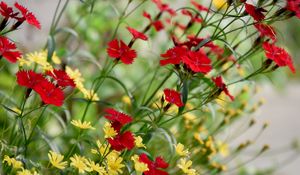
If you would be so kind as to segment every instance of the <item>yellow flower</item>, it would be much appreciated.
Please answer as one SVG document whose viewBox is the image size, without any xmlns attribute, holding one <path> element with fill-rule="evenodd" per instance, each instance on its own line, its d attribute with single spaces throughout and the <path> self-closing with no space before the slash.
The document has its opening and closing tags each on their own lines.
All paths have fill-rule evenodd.
<svg viewBox="0 0 300 175">
<path fill-rule="evenodd" d="M 66 167 L 67 163 L 67 161 L 63 161 L 64 157 L 64 156 L 55 152 L 51 151 L 49 151 L 48 156 L 50 163 L 55 167 L 62 170 Z"/>
<path fill-rule="evenodd" d="M 21 171 L 17 171 L 17 175 L 37 175 L 39 174 L 35 171 L 31 171 L 26 169 L 21 168 L 23 169 Z"/>
<path fill-rule="evenodd" d="M 72 119 L 71 124 L 81 129 L 95 129 L 95 128 L 91 126 L 91 123 L 86 121 L 82 122 L 79 120 L 73 120 Z"/>
<path fill-rule="evenodd" d="M 88 161 L 85 157 L 79 156 L 75 154 L 75 155 L 70 158 L 71 162 L 71 164 L 70 165 L 78 169 L 79 173 L 83 173 L 92 171 L 90 167 L 88 167 Z"/>
<path fill-rule="evenodd" d="M 141 142 L 143 141 L 142 137 L 138 136 L 133 138 L 135 139 L 135 146 L 139 148 L 141 147 L 146 148 L 146 146 Z"/>
<path fill-rule="evenodd" d="M 176 144 L 178 145 L 175 145 L 175 149 L 177 154 L 180 156 L 186 156 L 190 153 L 189 152 L 186 148 L 186 150 L 184 150 L 184 145 L 180 143 Z"/>
<path fill-rule="evenodd" d="M 227 6 L 227 1 L 225 0 L 213 0 L 213 5 L 218 9 L 226 9 L 228 5 Z"/>
<path fill-rule="evenodd" d="M 8 165 L 13 167 L 13 169 L 19 169 L 23 168 L 23 164 L 22 162 L 17 160 L 14 158 L 10 158 L 9 156 L 5 155 L 3 161 L 4 164 L 6 162 Z"/>
<path fill-rule="evenodd" d="M 220 141 L 218 142 L 217 143 L 218 150 L 221 156 L 226 157 L 229 155 L 229 151 L 228 144 L 224 143 Z"/>
<path fill-rule="evenodd" d="M 111 175 L 118 175 L 119 173 L 121 174 L 123 173 L 122 168 L 125 167 L 125 166 L 126 165 L 122 164 L 123 158 L 121 157 L 119 157 L 119 153 L 117 152 L 111 152 L 107 157 L 108 174 Z"/>
<path fill-rule="evenodd" d="M 122 102 L 128 105 L 131 105 L 131 100 L 129 96 L 123 96 L 122 98 Z"/>
<path fill-rule="evenodd" d="M 26 56 L 20 59 L 19 58 L 19 62 L 20 66 L 23 66 L 25 63 L 28 67 L 29 66 L 34 63 L 35 63 L 41 66 L 44 71 L 53 70 L 53 69 L 52 65 L 48 62 L 47 61 L 47 54 L 48 54 L 47 50 L 43 50 L 43 51 L 29 53 L 25 55 Z"/>
<path fill-rule="evenodd" d="M 117 135 L 117 133 L 111 125 L 111 123 L 107 122 L 105 122 L 103 129 L 105 136 L 105 138 L 112 138 Z"/>
<path fill-rule="evenodd" d="M 149 169 L 148 170 L 148 165 L 144 163 L 139 161 L 139 156 L 137 155 L 133 155 L 131 158 L 131 159 L 134 163 L 134 167 L 136 171 L 141 172 L 148 171 Z"/>
<path fill-rule="evenodd" d="M 52 56 L 52 59 L 53 63 L 57 64 L 61 64 L 61 60 L 56 54 L 56 52 L 54 52 Z"/>
<path fill-rule="evenodd" d="M 85 99 L 86 99 L 94 101 L 99 101 L 99 97 L 98 96 L 94 91 L 95 90 L 89 90 L 82 88 L 83 89 L 79 89 L 83 94 Z"/>
<path fill-rule="evenodd" d="M 90 160 L 89 159 L 87 163 L 88 165 L 92 171 L 96 171 L 99 175 L 106 175 L 107 173 L 104 167 L 102 167 L 97 163 L 93 162 L 95 161 Z"/>
<path fill-rule="evenodd" d="M 192 161 L 190 160 L 184 159 L 186 158 L 182 158 L 179 160 L 179 164 L 178 162 L 177 167 L 179 167 L 185 174 L 190 175 L 196 175 L 196 171 L 195 169 L 191 169 L 192 163 Z"/>
<path fill-rule="evenodd" d="M 66 66 L 66 72 L 71 79 L 73 79 L 75 84 L 78 89 L 82 88 L 83 86 L 84 78 L 82 76 L 81 71 L 80 73 L 79 69 L 72 70 L 70 67 Z"/>
</svg>

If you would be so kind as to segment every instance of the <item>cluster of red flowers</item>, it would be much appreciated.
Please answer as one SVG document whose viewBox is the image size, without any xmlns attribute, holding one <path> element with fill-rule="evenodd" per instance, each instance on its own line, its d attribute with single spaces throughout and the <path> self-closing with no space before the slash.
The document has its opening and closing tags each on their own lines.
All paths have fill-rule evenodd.
<svg viewBox="0 0 300 175">
<path fill-rule="evenodd" d="M 30 12 L 24 7 L 18 3 L 17 2 L 13 5 L 17 8 L 19 12 L 15 12 L 13 8 L 8 6 L 5 2 L 1 1 L 0 4 L 0 13 L 3 18 L 3 19 L 0 25 L 0 32 L 6 28 L 8 23 L 10 19 L 16 20 L 15 24 L 7 31 L 11 31 L 15 30 L 25 21 L 29 24 L 34 26 L 40 29 L 41 27 L 39 22 L 33 14 L 34 13 Z M 7 59 L 9 62 L 14 63 L 21 57 L 21 53 L 18 51 L 16 51 L 16 47 L 15 43 L 14 43 L 4 36 L 0 36 L 0 59 L 3 57 Z"/>
<path fill-rule="evenodd" d="M 134 138 L 133 134 L 129 131 L 125 131 L 121 132 L 122 127 L 127 124 L 131 122 L 132 122 L 132 117 L 129 116 L 123 113 L 117 111 L 111 108 L 109 108 L 105 110 L 106 114 L 104 117 L 111 121 L 112 126 L 114 129 L 118 134 L 113 138 L 109 138 L 107 139 L 113 149 L 117 151 L 121 151 L 125 149 L 132 150 L 130 149 L 134 148 Z"/>
<path fill-rule="evenodd" d="M 50 71 L 45 74 L 37 73 L 31 70 L 21 70 L 16 73 L 17 79 L 17 83 L 21 86 L 27 87 L 29 90 L 33 90 L 38 93 L 42 100 L 44 104 L 51 104 L 56 106 L 60 106 L 62 105 L 64 100 L 64 96 L 63 89 L 68 86 L 73 87 L 75 87 L 75 84 L 73 80 L 69 77 L 65 71 L 61 70 L 53 70 L 51 73 Z M 53 81 L 48 81 L 51 80 Z"/>
<path fill-rule="evenodd" d="M 276 37 L 276 33 L 272 26 L 263 23 L 261 22 L 265 19 L 265 15 L 262 13 L 267 11 L 263 8 L 259 8 L 249 4 L 245 3 L 246 12 L 251 16 L 252 16 L 255 21 L 257 21 L 258 22 L 254 25 L 256 28 L 260 33 L 260 37 L 267 37 L 274 41 L 272 43 L 265 41 L 263 44 L 263 49 L 265 50 L 265 54 L 267 58 L 275 62 L 276 65 L 275 68 L 284 66 L 288 66 L 291 70 L 294 74 L 295 73 L 295 69 L 290 55 L 284 49 L 277 46 L 275 44 L 277 40 Z M 300 1 L 298 0 L 288 0 L 287 3 L 287 7 L 290 11 L 295 12 L 298 17 L 300 17 Z"/>
<path fill-rule="evenodd" d="M 13 29 L 16 29 L 25 21 L 29 24 L 34 26 L 39 29 L 41 28 L 40 22 L 37 20 L 35 16 L 32 12 L 28 11 L 28 9 L 16 2 L 14 5 L 19 11 L 19 12 L 15 12 L 12 7 L 9 7 L 5 2 L 1 1 L 0 6 L 0 12 L 4 19 L 1 24 L 1 30 L 5 27 L 10 17 L 11 18 L 17 20 L 17 23 L 14 24 Z M 19 14 L 20 13 L 20 16 Z"/>
</svg>

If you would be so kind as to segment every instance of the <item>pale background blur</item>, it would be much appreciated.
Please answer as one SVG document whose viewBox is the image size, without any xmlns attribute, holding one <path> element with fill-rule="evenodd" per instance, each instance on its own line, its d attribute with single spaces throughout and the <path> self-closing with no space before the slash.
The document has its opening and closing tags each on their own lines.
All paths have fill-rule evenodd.
<svg viewBox="0 0 300 175">
<path fill-rule="evenodd" d="M 270 125 L 268 129 L 262 134 L 255 145 L 256 145 L 259 150 L 263 144 L 269 144 L 271 148 L 275 150 L 290 145 L 291 142 L 296 139 L 300 140 L 300 82 L 296 80 L 292 80 L 287 84 L 285 88 L 281 90 L 276 90 L 269 82 L 261 86 L 261 91 L 257 96 L 258 100 L 261 96 L 266 99 L 266 103 L 255 115 L 257 123 L 261 125 L 264 121 L 269 121 Z M 42 26 L 42 30 L 38 31 L 27 24 L 22 26 L 26 29 L 17 32 L 12 38 L 17 40 L 19 46 L 24 50 L 31 51 L 41 49 L 44 45 L 47 39 L 47 34 L 48 34 L 51 21 L 58 0 L 17 0 L 21 3 L 29 8 L 37 17 L 40 21 Z M 295 158 L 294 161 L 284 166 L 277 163 L 287 159 L 296 153 L 290 152 L 280 154 L 272 153 L 271 153 L 249 164 L 251 166 L 265 167 L 272 164 L 282 168 L 275 174 L 278 175 L 300 175 L 300 159 Z M 254 136 L 260 128 L 259 126 L 242 135 L 238 139 L 238 141 L 244 141 Z M 13 0 L 3 0 L 9 4 L 13 4 Z M 70 0 L 73 1 L 80 1 L 78 0 Z M 250 148 L 254 150 L 254 147 Z"/>
</svg>

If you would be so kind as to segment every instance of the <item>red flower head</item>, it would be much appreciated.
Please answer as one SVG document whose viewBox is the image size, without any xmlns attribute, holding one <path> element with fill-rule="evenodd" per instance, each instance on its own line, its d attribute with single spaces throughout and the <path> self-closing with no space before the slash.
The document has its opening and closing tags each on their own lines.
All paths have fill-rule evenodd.
<svg viewBox="0 0 300 175">
<path fill-rule="evenodd" d="M 44 80 L 35 85 L 35 86 L 33 89 L 39 94 L 42 100 L 45 104 L 51 104 L 57 106 L 61 106 L 63 103 L 64 99 L 64 95 L 63 91 L 59 88 L 55 87 L 56 86 L 47 80 Z"/>
<path fill-rule="evenodd" d="M 137 55 L 135 50 L 133 50 L 129 47 L 121 40 L 119 41 L 115 39 L 116 40 L 112 40 L 108 45 L 107 52 L 110 57 L 114 58 L 119 59 L 125 64 L 132 64 L 132 63 L 134 59 Z"/>
<path fill-rule="evenodd" d="M 116 136 L 113 138 L 109 138 L 107 139 L 112 148 L 113 149 L 117 151 L 123 151 L 121 150 L 128 148 L 126 149 L 131 150 L 135 145 L 134 141 L 135 141 L 133 134 L 129 131 L 127 131 L 121 134 L 120 132 L 117 136 Z"/>
<path fill-rule="evenodd" d="M 145 41 L 148 40 L 148 37 L 144 34 L 130 27 L 127 27 L 127 29 L 132 35 L 134 39 L 140 39 Z"/>
<path fill-rule="evenodd" d="M 17 48 L 16 47 L 15 43 L 9 41 L 9 39 L 5 37 L 1 36 L 0 37 L 0 59 L 3 56 L 5 58 L 9 61 L 13 63 L 15 63 L 18 59 L 19 58 L 21 57 L 21 53 L 18 51 L 13 51 Z"/>
<path fill-rule="evenodd" d="M 47 81 L 46 80 L 42 74 L 33 72 L 32 70 L 27 70 L 29 71 L 23 70 L 21 70 L 16 73 L 17 81 L 17 83 L 21 86 L 23 86 L 32 89 L 38 84 L 43 81 Z"/>
<path fill-rule="evenodd" d="M 164 29 L 164 27 L 163 23 L 159 20 L 153 21 L 150 14 L 145 11 L 143 12 L 143 16 L 149 20 L 151 24 L 152 25 L 153 25 L 156 31 L 160 31 L 160 30 Z"/>
<path fill-rule="evenodd" d="M 172 48 L 167 51 L 166 53 L 160 55 L 162 56 L 160 57 L 167 58 L 163 60 L 160 60 L 160 65 L 163 66 L 169 64 L 180 64 L 182 60 L 182 58 L 186 55 L 188 51 L 187 48 L 186 48 L 182 46 L 176 46 Z"/>
<path fill-rule="evenodd" d="M 197 10 L 202 11 L 209 12 L 209 9 L 196 2 L 195 0 L 191 0 L 191 5 L 192 3 L 193 7 L 194 5 Z"/>
<path fill-rule="evenodd" d="M 196 52 L 194 51 L 189 51 L 187 55 L 183 57 L 183 61 L 191 70 L 195 72 L 199 72 L 205 74 L 211 71 L 212 67 L 211 65 L 211 61 L 203 51 L 200 50 Z"/>
<path fill-rule="evenodd" d="M 56 82 L 57 85 L 61 87 L 66 87 L 68 86 L 75 87 L 75 85 L 74 80 L 69 77 L 67 73 L 63 70 L 56 70 L 56 69 L 52 71 L 46 71 L 47 75 L 51 76 Z"/>
<path fill-rule="evenodd" d="M 271 38 L 275 43 L 277 39 L 276 38 L 276 33 L 272 26 L 260 23 L 258 23 L 254 25 L 259 32 L 260 32 L 260 36 L 262 37 L 266 37 L 264 36 Z"/>
<path fill-rule="evenodd" d="M 27 21 L 27 23 L 34 26 L 39 29 L 41 29 L 41 26 L 39 21 L 38 21 L 33 13 L 28 11 L 25 7 L 21 5 L 16 2 L 15 5 L 16 8 L 21 12 L 22 16 L 21 18 L 17 18 L 18 21 L 22 23 L 23 21 Z"/>
<path fill-rule="evenodd" d="M 254 20 L 258 21 L 262 21 L 265 17 L 265 15 L 261 12 L 265 12 L 267 11 L 262 8 L 258 8 L 250 4 L 245 3 L 245 8 L 247 13 L 254 18 Z"/>
<path fill-rule="evenodd" d="M 287 9 L 295 13 L 298 18 L 300 18 L 300 0 L 287 0 Z"/>
<path fill-rule="evenodd" d="M 265 54 L 267 58 L 273 60 L 279 67 L 288 66 L 293 73 L 295 73 L 295 70 L 291 56 L 282 48 L 278 47 L 273 44 L 267 43 L 269 42 L 264 42 L 263 45 L 264 51 L 265 49 Z"/>
<path fill-rule="evenodd" d="M 174 90 L 170 89 L 164 89 L 165 100 L 170 103 L 177 105 L 179 107 L 185 106 L 184 105 L 181 99 L 181 94 L 178 92 Z"/>
<path fill-rule="evenodd" d="M 117 111 L 111 108 L 109 108 L 104 111 L 108 114 L 104 116 L 104 117 L 111 121 L 112 121 L 112 126 L 115 130 L 120 131 L 120 130 L 124 125 L 129 123 L 132 122 L 132 117 L 130 117 L 130 116 L 123 113 Z"/>
<path fill-rule="evenodd" d="M 170 8 L 168 4 L 164 3 L 163 4 L 161 0 L 152 0 L 153 4 L 154 2 L 158 8 L 161 12 L 165 12 L 165 11 L 169 13 L 171 16 L 175 16 L 176 14 L 175 10 L 174 10 L 171 8 Z"/>
<path fill-rule="evenodd" d="M 18 13 L 14 13 L 12 7 L 8 7 L 8 6 L 5 2 L 1 1 L 0 6 L 0 14 L 6 19 L 11 18 L 15 18 Z"/>
<path fill-rule="evenodd" d="M 145 153 L 144 153 L 139 156 L 139 161 L 143 163 L 147 164 L 149 170 L 144 172 L 143 173 L 143 174 L 148 175 L 168 175 L 168 173 L 159 169 L 164 169 L 168 168 L 169 164 L 164 161 L 162 157 L 156 157 L 155 162 L 151 161 Z"/>
<path fill-rule="evenodd" d="M 190 19 L 191 21 L 189 22 L 194 23 L 194 22 L 201 23 L 203 21 L 198 15 L 198 14 L 193 15 L 193 13 L 188 10 L 184 9 L 180 12 L 182 12 L 182 14 L 187 16 L 191 18 Z"/>
<path fill-rule="evenodd" d="M 212 79 L 217 87 L 223 91 L 233 102 L 234 98 L 229 92 L 226 86 L 223 81 L 222 77 L 221 76 L 217 76 L 219 77 L 213 78 Z"/>
</svg>

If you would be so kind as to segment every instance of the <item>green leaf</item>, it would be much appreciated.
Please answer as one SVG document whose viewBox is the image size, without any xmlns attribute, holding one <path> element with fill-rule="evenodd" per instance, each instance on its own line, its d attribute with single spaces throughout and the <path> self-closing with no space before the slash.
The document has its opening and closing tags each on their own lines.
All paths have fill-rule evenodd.
<svg viewBox="0 0 300 175">
<path fill-rule="evenodd" d="M 47 52 L 48 50 L 47 55 L 47 60 L 49 63 L 51 59 L 55 50 L 56 45 L 55 41 L 54 36 L 50 35 L 49 37 L 48 35 L 47 44 Z"/>
</svg>

